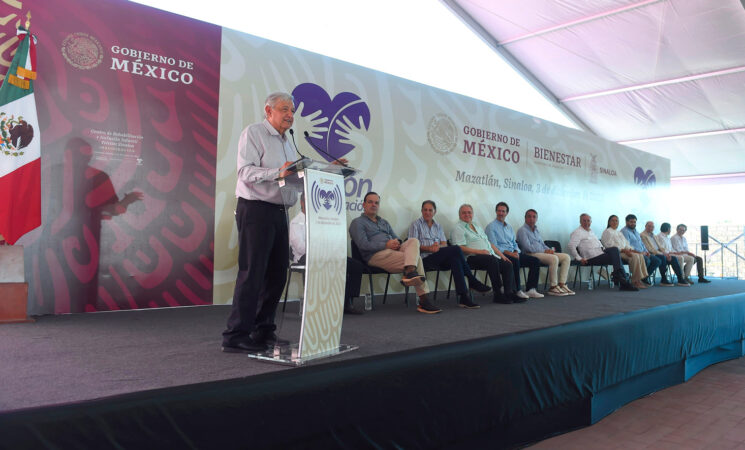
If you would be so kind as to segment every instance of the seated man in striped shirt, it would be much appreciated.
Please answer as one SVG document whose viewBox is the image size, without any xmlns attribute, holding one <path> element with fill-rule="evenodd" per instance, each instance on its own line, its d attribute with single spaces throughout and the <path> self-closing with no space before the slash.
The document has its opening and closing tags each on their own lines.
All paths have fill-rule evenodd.
<svg viewBox="0 0 745 450">
<path fill-rule="evenodd" d="M 476 279 L 466 261 L 460 246 L 448 246 L 443 229 L 434 219 L 436 212 L 436 203 L 431 200 L 425 200 L 422 204 L 421 210 L 422 216 L 411 224 L 408 235 L 409 239 L 414 238 L 418 239 L 420 243 L 420 254 L 423 260 L 425 270 L 432 270 L 444 264 L 448 265 L 452 274 L 458 296 L 459 306 L 470 309 L 479 308 L 478 304 L 474 302 L 469 292 L 469 288 L 480 293 L 485 293 L 491 290 L 488 286 Z M 464 280 L 468 278 L 468 287 Z"/>
</svg>

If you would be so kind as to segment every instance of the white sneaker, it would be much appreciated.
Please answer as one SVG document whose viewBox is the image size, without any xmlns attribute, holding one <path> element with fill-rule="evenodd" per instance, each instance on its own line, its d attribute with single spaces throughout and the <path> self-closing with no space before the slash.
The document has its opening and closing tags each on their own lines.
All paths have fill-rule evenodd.
<svg viewBox="0 0 745 450">
<path fill-rule="evenodd" d="M 544 295 L 538 292 L 537 292 L 535 288 L 531 288 L 526 294 L 528 297 L 533 298 L 542 298 L 545 296 Z"/>
<path fill-rule="evenodd" d="M 521 290 L 520 290 L 515 293 L 515 294 L 517 297 L 525 299 L 528 299 L 529 297 L 526 293 Z"/>
</svg>

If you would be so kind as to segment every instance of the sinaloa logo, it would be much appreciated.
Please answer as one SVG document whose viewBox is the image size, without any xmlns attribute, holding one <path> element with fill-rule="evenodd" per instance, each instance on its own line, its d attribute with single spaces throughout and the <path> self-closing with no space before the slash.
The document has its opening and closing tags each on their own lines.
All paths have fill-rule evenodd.
<svg viewBox="0 0 745 450">
<path fill-rule="evenodd" d="M 456 126 L 452 119 L 445 114 L 440 113 L 435 115 L 430 119 L 427 130 L 427 138 L 430 145 L 435 152 L 441 154 L 447 154 L 451 152 L 455 149 L 458 139 L 458 134 Z"/>
<path fill-rule="evenodd" d="M 350 92 L 341 92 L 332 99 L 325 89 L 318 85 L 311 83 L 304 83 L 295 87 L 292 93 L 295 102 L 296 112 L 296 121 L 303 122 L 308 129 L 300 131 L 308 132 L 306 139 L 311 145 L 321 149 L 328 154 L 319 152 L 319 156 L 330 162 L 343 157 L 357 146 L 358 140 L 357 136 L 369 130 L 371 119 L 369 107 L 358 95 Z"/>
<path fill-rule="evenodd" d="M 4 112 L 0 112 L 0 153 L 4 155 L 13 156 L 22 156 L 25 152 L 21 150 L 28 146 L 32 141 L 34 137 L 34 129 L 32 125 L 26 122 L 21 115 L 16 119 L 13 114 L 9 116 Z"/>
<path fill-rule="evenodd" d="M 76 68 L 85 70 L 92 69 L 98 66 L 103 61 L 103 49 L 98 39 L 84 32 L 77 32 L 69 35 L 63 40 L 61 48 L 62 55 L 69 64 Z"/>
</svg>

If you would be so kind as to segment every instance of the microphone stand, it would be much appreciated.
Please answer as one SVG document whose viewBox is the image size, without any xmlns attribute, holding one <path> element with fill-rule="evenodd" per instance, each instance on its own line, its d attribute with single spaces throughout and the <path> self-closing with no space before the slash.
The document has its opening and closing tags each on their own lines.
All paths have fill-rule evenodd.
<svg viewBox="0 0 745 450">
<path fill-rule="evenodd" d="M 304 131 L 304 135 L 308 144 L 309 144 L 315 149 L 321 153 L 332 158 L 338 165 L 342 166 L 341 172 L 342 176 L 346 178 L 346 177 L 350 175 L 353 171 L 343 169 L 345 168 L 349 169 L 349 166 L 333 156 L 316 145 L 311 141 L 308 131 Z"/>
<path fill-rule="evenodd" d="M 304 135 L 306 139 L 306 143 L 307 142 L 315 149 L 325 155 L 330 157 L 336 162 L 340 165 L 344 167 L 348 167 L 347 165 L 341 162 L 341 161 L 325 151 L 316 145 L 311 141 L 310 142 L 310 137 L 308 131 L 304 131 Z"/>
</svg>

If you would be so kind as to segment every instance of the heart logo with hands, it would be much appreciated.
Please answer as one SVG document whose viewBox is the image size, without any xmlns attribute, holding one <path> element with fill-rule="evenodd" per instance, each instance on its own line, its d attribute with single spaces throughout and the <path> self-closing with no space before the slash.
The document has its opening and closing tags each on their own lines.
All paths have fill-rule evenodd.
<svg viewBox="0 0 745 450">
<path fill-rule="evenodd" d="M 310 134 L 306 139 L 314 145 L 324 150 L 328 155 L 319 152 L 318 154 L 329 162 L 343 157 L 356 147 L 353 137 L 354 133 L 369 130 L 371 116 L 368 105 L 356 94 L 349 92 L 341 92 L 332 99 L 325 89 L 313 83 L 304 83 L 295 87 L 292 93 L 296 107 L 295 122 L 302 131 L 306 131 Z"/>
<path fill-rule="evenodd" d="M 319 196 L 321 200 L 321 204 L 328 210 L 333 206 L 332 204 L 336 199 L 335 195 L 333 191 L 328 191 L 321 189 L 319 192 Z"/>
<path fill-rule="evenodd" d="M 636 167 L 634 174 L 634 178 L 635 184 L 640 185 L 644 189 L 651 188 L 656 185 L 656 177 L 652 170 L 645 170 L 640 167 Z"/>
<path fill-rule="evenodd" d="M 344 202 L 344 197 L 340 188 L 339 185 L 331 187 L 327 190 L 322 188 L 318 182 L 313 181 L 310 191 L 311 204 L 314 212 L 318 213 L 325 208 L 325 210 L 334 212 L 338 215 L 342 214 Z M 320 184 L 328 185 L 328 183 L 322 183 Z"/>
</svg>

